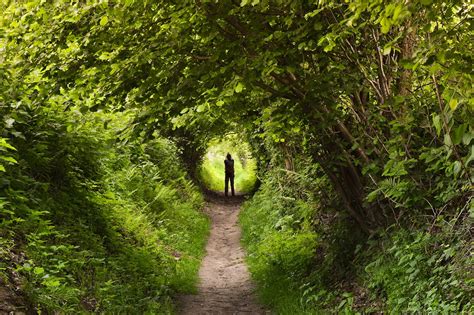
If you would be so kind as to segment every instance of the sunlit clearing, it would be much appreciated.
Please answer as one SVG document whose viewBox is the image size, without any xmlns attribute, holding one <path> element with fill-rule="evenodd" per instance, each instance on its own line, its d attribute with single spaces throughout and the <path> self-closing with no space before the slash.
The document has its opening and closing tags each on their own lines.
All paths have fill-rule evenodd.
<svg viewBox="0 0 474 315">
<path fill-rule="evenodd" d="M 236 192 L 247 193 L 253 189 L 256 181 L 256 161 L 251 155 L 248 143 L 240 141 L 236 136 L 227 136 L 222 140 L 215 140 L 210 142 L 208 149 L 200 169 L 200 175 L 201 179 L 207 188 L 216 191 L 224 191 L 225 183 L 225 171 L 224 162 L 227 152 L 231 154 L 234 160 L 235 176 L 235 188 Z"/>
</svg>

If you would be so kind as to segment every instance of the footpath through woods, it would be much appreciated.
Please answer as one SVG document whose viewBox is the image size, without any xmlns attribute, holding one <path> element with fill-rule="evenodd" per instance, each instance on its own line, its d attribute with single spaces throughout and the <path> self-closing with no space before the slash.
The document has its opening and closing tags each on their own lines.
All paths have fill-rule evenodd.
<svg viewBox="0 0 474 315">
<path fill-rule="evenodd" d="M 198 293 L 194 295 L 179 296 L 178 303 L 180 314 L 266 314 L 265 310 L 257 303 L 254 293 L 254 287 L 251 281 L 250 276 L 244 261 L 245 254 L 240 244 L 241 231 L 238 222 L 238 216 L 244 196 L 229 197 L 213 194 L 208 194 L 208 202 L 204 210 L 212 221 L 211 231 L 206 248 L 206 255 L 202 263 L 199 273 L 200 281 L 198 287 Z"/>
</svg>

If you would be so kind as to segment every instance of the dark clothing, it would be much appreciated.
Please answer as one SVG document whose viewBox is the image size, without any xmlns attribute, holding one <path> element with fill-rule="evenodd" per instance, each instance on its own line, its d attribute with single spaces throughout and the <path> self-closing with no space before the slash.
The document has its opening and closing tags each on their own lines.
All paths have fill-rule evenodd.
<svg viewBox="0 0 474 315">
<path fill-rule="evenodd" d="M 235 196 L 234 183 L 234 175 L 231 175 L 226 173 L 225 178 L 225 196 L 228 196 L 228 188 L 229 180 L 231 185 L 231 190 L 232 196 Z"/>
<path fill-rule="evenodd" d="M 225 194 L 227 197 L 228 193 L 228 186 L 230 180 L 232 196 L 235 196 L 234 183 L 234 160 L 232 159 L 227 159 L 224 161 L 225 167 Z"/>
<path fill-rule="evenodd" d="M 234 176 L 234 160 L 232 159 L 227 159 L 224 161 L 225 167 L 225 173 Z"/>
</svg>

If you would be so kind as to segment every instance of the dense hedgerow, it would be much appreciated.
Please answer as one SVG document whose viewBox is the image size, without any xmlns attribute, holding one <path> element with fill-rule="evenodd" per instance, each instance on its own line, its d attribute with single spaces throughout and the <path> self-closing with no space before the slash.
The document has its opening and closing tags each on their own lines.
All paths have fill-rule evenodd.
<svg viewBox="0 0 474 315">
<path fill-rule="evenodd" d="M 350 313 L 359 312 L 417 312 L 421 310 L 432 313 L 471 313 L 473 308 L 470 298 L 473 292 L 472 273 L 469 267 L 472 263 L 469 226 L 471 219 L 467 213 L 463 216 L 450 219 L 439 218 L 433 223 L 422 228 L 394 225 L 375 233 L 368 239 L 364 235 L 355 233 L 353 220 L 335 213 L 338 203 L 323 177 L 314 177 L 317 166 L 304 167 L 304 160 L 298 173 L 282 169 L 269 171 L 260 189 L 244 206 L 240 221 L 243 227 L 243 241 L 248 252 L 247 260 L 252 274 L 258 285 L 261 300 L 279 314 L 318 314 L 322 312 L 334 311 Z"/>
<path fill-rule="evenodd" d="M 170 141 L 158 138 L 145 144 L 135 141 L 124 143 L 117 138 L 117 131 L 125 126 L 128 115 L 81 114 L 67 115 L 59 111 L 36 109 L 33 116 L 16 117 L 15 130 L 23 135 L 11 142 L 17 150 L 13 154 L 18 164 L 7 165 L 7 172 L 2 175 L 1 198 L 1 280 L 10 287 L 17 285 L 23 289 L 25 302 L 35 311 L 73 313 L 85 311 L 115 313 L 171 312 L 172 306 L 170 295 L 174 292 L 188 292 L 194 290 L 198 268 L 208 227 L 207 219 L 200 213 L 203 201 L 200 191 L 186 178 L 186 174 L 179 162 L 177 148 Z"/>
</svg>

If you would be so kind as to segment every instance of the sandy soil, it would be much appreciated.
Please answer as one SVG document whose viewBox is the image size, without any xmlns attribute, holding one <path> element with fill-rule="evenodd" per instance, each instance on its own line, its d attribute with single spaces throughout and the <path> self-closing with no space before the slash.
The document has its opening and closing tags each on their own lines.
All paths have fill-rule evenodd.
<svg viewBox="0 0 474 315">
<path fill-rule="evenodd" d="M 250 279 L 250 275 L 244 262 L 244 252 L 240 244 L 240 228 L 238 224 L 238 215 L 243 197 L 239 196 L 226 198 L 222 196 L 214 195 L 209 197 L 208 203 L 205 209 L 212 221 L 211 233 L 206 248 L 207 253 L 203 261 L 199 272 L 200 282 L 198 286 L 198 294 L 178 297 L 178 309 L 180 314 L 188 315 L 205 314 L 269 314 L 256 301 L 254 293 L 254 287 Z"/>
</svg>

